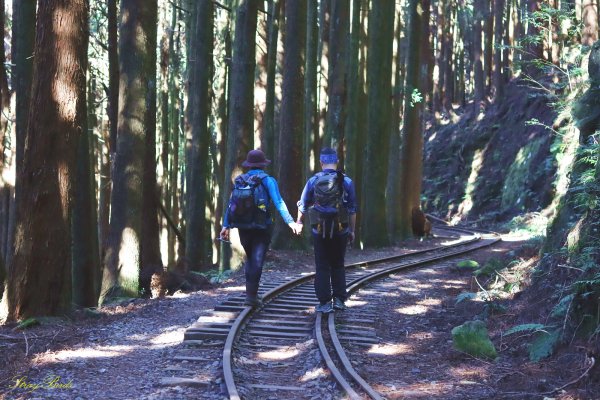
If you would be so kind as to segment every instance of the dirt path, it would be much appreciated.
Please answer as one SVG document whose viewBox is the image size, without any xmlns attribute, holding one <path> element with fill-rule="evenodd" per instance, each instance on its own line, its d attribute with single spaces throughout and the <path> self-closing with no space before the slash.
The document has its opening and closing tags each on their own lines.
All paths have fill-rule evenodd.
<svg viewBox="0 0 600 400">
<path fill-rule="evenodd" d="M 9 327 L 0 327 L 0 399 L 224 399 L 225 395 L 220 374 L 221 347 L 217 345 L 190 350 L 181 344 L 185 329 L 200 316 L 210 314 L 214 306 L 228 297 L 243 293 L 243 276 L 239 271 L 220 287 L 190 294 L 180 294 L 160 300 L 134 300 L 126 304 L 102 308 L 99 317 L 80 317 L 68 322 L 63 320 L 22 331 L 14 331 Z M 377 388 L 389 398 L 437 398 L 441 399 L 486 398 L 541 398 L 533 395 L 554 388 L 578 375 L 582 356 L 572 350 L 561 355 L 561 359 L 538 364 L 528 364 L 522 342 L 503 343 L 500 334 L 511 323 L 510 316 L 492 317 L 488 323 L 492 339 L 500 351 L 500 359 L 495 363 L 474 359 L 452 349 L 450 329 L 481 314 L 483 304 L 474 302 L 460 306 L 455 305 L 457 294 L 471 288 L 470 274 L 453 268 L 454 260 L 412 273 L 402 283 L 416 290 L 392 291 L 379 306 L 383 317 L 378 323 L 378 332 L 384 341 L 396 345 L 363 354 L 364 371 L 377 377 Z M 312 252 L 272 252 L 265 267 L 264 280 L 275 279 L 313 270 Z M 571 387 L 547 397 L 566 399 L 587 399 L 598 386 L 597 381 Z M 190 369 L 198 372 L 194 377 L 209 383 L 192 387 L 184 385 L 162 386 L 160 381 L 171 376 L 181 376 L 181 371 Z M 516 250 L 520 244 L 506 242 L 491 249 L 481 250 L 469 258 L 482 262 Z M 348 261 L 406 251 L 400 248 L 390 248 L 377 251 L 350 251 Z M 410 242 L 406 248 L 422 248 L 432 243 Z M 181 356 L 194 354 L 195 360 L 181 360 Z M 570 370 L 560 367 L 569 364 Z"/>
</svg>

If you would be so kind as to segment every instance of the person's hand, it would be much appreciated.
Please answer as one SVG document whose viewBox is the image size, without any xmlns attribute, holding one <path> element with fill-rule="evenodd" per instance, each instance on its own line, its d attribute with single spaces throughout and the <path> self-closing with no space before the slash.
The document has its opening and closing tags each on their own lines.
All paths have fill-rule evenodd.
<svg viewBox="0 0 600 400">
<path fill-rule="evenodd" d="M 353 231 L 349 231 L 348 236 L 348 243 L 351 245 L 353 245 L 355 238 L 355 233 Z"/>
<path fill-rule="evenodd" d="M 288 224 L 288 225 L 293 232 L 294 234 L 299 235 L 302 233 L 303 225 L 295 222 L 292 222 Z"/>
<path fill-rule="evenodd" d="M 220 238 L 224 240 L 229 241 L 230 237 L 230 229 L 225 227 L 221 230 L 220 234 Z"/>
</svg>

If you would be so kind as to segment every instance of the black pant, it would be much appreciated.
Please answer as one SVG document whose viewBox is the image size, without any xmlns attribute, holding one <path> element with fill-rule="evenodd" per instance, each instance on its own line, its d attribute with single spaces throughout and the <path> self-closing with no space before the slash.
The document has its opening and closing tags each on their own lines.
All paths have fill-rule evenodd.
<svg viewBox="0 0 600 400">
<path fill-rule="evenodd" d="M 245 251 L 247 258 L 245 265 L 246 289 L 246 298 L 255 299 L 257 295 L 265 257 L 267 251 L 271 240 L 271 229 L 240 229 L 239 234 L 241 243 Z"/>
<path fill-rule="evenodd" d="M 332 300 L 332 296 L 345 302 L 347 296 L 344 264 L 348 233 L 334 234 L 332 238 L 328 237 L 323 238 L 321 234 L 313 232 L 313 236 L 316 270 L 316 274 L 314 284 L 316 295 L 321 305 Z"/>
</svg>

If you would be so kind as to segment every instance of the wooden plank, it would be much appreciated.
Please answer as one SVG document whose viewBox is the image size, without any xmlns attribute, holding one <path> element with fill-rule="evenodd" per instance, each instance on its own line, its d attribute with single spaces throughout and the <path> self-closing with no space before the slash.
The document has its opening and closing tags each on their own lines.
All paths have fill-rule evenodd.
<svg viewBox="0 0 600 400">
<path fill-rule="evenodd" d="M 186 331 L 184 334 L 184 341 L 207 339 L 223 340 L 227 337 L 228 331 L 220 333 L 213 332 L 191 331 Z"/>
<path fill-rule="evenodd" d="M 178 386 L 199 387 L 203 387 L 210 386 L 212 382 L 211 381 L 201 380 L 192 378 L 172 377 L 164 378 L 159 381 L 159 385 L 164 386 Z"/>
<path fill-rule="evenodd" d="M 282 332 L 262 330 L 249 330 L 247 333 L 251 336 L 263 337 L 280 338 L 287 338 L 285 339 L 294 338 L 304 338 L 310 336 L 307 334 L 296 333 L 286 332 Z"/>
<path fill-rule="evenodd" d="M 276 391 L 303 391 L 307 389 L 301 387 L 285 386 L 274 385 L 256 384 L 251 384 L 247 386 L 255 389 L 269 390 Z"/>
<path fill-rule="evenodd" d="M 369 343 L 378 344 L 379 342 L 380 341 L 376 338 L 368 337 L 354 337 L 340 336 L 339 338 L 341 342 L 342 341 L 358 342 Z"/>
<path fill-rule="evenodd" d="M 278 331 L 283 332 L 308 332 L 313 329 L 310 327 L 286 326 L 284 325 L 255 324 L 252 321 L 248 326 L 249 329 L 256 330 Z"/>
</svg>

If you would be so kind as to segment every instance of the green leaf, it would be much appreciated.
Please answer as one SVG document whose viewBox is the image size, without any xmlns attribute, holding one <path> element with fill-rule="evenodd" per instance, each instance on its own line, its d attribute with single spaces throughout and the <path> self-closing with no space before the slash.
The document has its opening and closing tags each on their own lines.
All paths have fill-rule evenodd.
<svg viewBox="0 0 600 400">
<path fill-rule="evenodd" d="M 561 317 L 566 315 L 568 308 L 574 297 L 574 294 L 570 294 L 562 298 L 559 303 L 555 306 L 551 312 L 550 316 L 553 317 Z"/>
<path fill-rule="evenodd" d="M 531 323 L 527 324 L 523 324 L 515 326 L 508 330 L 504 333 L 504 336 L 507 336 L 516 333 L 528 331 L 538 331 L 544 329 L 546 326 L 542 324 L 536 323 Z"/>
<path fill-rule="evenodd" d="M 531 345 L 529 351 L 529 356 L 530 360 L 534 362 L 538 362 L 543 359 L 549 356 L 553 353 L 554 349 L 560 338 L 560 330 L 558 329 L 552 332 L 540 331 L 537 337 Z"/>
<path fill-rule="evenodd" d="M 477 293 L 469 292 L 463 292 L 456 297 L 456 303 L 454 304 L 458 304 L 461 302 L 465 300 L 472 300 L 477 298 L 478 297 Z"/>
<path fill-rule="evenodd" d="M 17 325 L 15 329 L 27 329 L 34 326 L 40 325 L 40 323 L 37 319 L 33 318 L 29 318 L 22 321 Z"/>
<path fill-rule="evenodd" d="M 479 263 L 477 261 L 471 260 L 464 260 L 459 262 L 455 265 L 459 268 L 464 269 L 475 269 L 479 267 Z"/>
<path fill-rule="evenodd" d="M 460 351 L 462 351 L 475 357 L 483 357 L 493 359 L 497 358 L 497 353 L 495 348 L 489 337 L 486 325 L 483 321 L 476 320 L 478 321 L 469 321 L 452 329 L 452 335 L 454 347 Z"/>
</svg>

